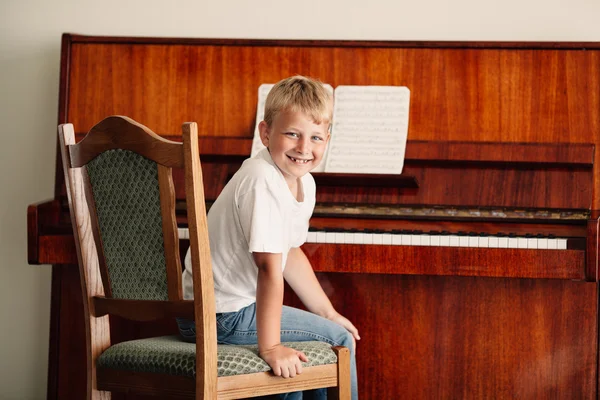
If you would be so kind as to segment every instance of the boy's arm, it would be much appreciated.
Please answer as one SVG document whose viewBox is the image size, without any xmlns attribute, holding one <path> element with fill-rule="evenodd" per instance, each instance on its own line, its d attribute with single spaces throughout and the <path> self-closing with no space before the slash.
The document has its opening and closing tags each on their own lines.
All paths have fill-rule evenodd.
<svg viewBox="0 0 600 400">
<path fill-rule="evenodd" d="M 260 356 L 270 365 L 275 376 L 292 377 L 302 372 L 301 360 L 307 363 L 308 359 L 304 353 L 281 345 L 280 340 L 280 332 L 284 285 L 281 267 L 281 254 L 265 253 L 258 253 L 254 252 L 253 257 L 258 269 L 257 293 L 256 298 L 258 346 Z"/>
<path fill-rule="evenodd" d="M 285 269 L 283 275 L 286 281 L 298 296 L 308 310 L 318 315 L 333 321 L 345 327 L 352 335 L 355 340 L 361 340 L 357 329 L 351 322 L 336 311 L 318 281 L 311 266 L 309 261 L 303 251 L 299 248 L 293 248 L 289 251 Z"/>
</svg>

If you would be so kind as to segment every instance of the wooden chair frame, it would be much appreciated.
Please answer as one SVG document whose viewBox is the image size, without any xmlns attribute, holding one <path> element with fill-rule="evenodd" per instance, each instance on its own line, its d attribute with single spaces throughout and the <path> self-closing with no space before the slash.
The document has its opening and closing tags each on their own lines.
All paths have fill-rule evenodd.
<svg viewBox="0 0 600 400">
<path fill-rule="evenodd" d="M 198 133 L 196 123 L 183 123 L 183 143 L 166 140 L 139 123 L 122 116 L 111 116 L 96 124 L 80 142 L 76 144 L 73 124 L 63 124 L 58 127 L 60 146 L 71 219 L 74 233 L 84 300 L 87 374 L 87 399 L 110 399 L 110 390 L 181 398 L 210 399 L 233 399 L 327 387 L 331 398 L 350 399 L 350 363 L 348 348 L 334 347 L 339 363 L 305 368 L 302 374 L 292 379 L 285 379 L 266 372 L 217 378 L 217 347 L 214 291 L 201 166 L 198 148 Z M 109 280 L 89 178 L 85 165 L 103 152 L 112 149 L 121 149 L 133 151 L 157 163 L 162 224 L 167 272 L 168 301 L 128 300 L 112 298 Z M 146 321 L 175 316 L 194 318 L 196 323 L 196 381 L 185 377 L 102 369 L 95 368 L 97 359 L 111 344 L 110 335 L 109 314 L 137 321 Z M 181 281 L 181 265 L 175 213 L 175 194 L 171 168 L 184 168 L 187 211 L 194 282 L 194 301 L 183 300 Z"/>
</svg>

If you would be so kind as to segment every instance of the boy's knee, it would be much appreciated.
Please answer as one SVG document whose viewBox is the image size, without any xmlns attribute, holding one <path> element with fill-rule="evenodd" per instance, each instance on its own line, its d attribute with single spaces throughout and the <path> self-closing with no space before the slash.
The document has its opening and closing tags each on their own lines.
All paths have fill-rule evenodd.
<svg viewBox="0 0 600 400">
<path fill-rule="evenodd" d="M 337 341 L 340 345 L 349 348 L 351 352 L 352 351 L 353 345 L 353 338 L 351 333 L 345 329 L 342 329 L 339 334 L 338 340 Z"/>
</svg>

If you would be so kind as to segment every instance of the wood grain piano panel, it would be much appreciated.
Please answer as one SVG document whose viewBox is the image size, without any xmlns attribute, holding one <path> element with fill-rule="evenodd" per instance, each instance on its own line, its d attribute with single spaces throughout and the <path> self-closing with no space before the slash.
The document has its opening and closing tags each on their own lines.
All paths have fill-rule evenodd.
<svg viewBox="0 0 600 400">
<path fill-rule="evenodd" d="M 562 170 L 550 168 L 533 170 L 529 168 L 520 170 L 509 168 L 485 168 L 464 166 L 444 166 L 412 165 L 407 162 L 402 173 L 414 176 L 421 186 L 417 189 L 374 188 L 338 187 L 319 187 L 317 193 L 317 201 L 322 203 L 377 204 L 412 205 L 434 206 L 442 204 L 450 206 L 475 207 L 557 208 L 589 209 L 592 201 L 592 171 Z"/>
<path fill-rule="evenodd" d="M 410 139 L 460 140 L 520 142 L 580 142 L 589 140 L 589 133 L 600 131 L 599 109 L 600 105 L 600 59 L 596 51 L 539 49 L 526 50 L 496 49 L 453 49 L 292 46 L 264 46 L 258 42 L 250 46 L 82 43 L 73 43 L 70 82 L 69 120 L 79 129 L 87 130 L 105 115 L 124 114 L 143 121 L 158 132 L 177 133 L 181 121 L 196 120 L 199 124 L 199 132 L 207 135 L 250 136 L 253 131 L 258 85 L 267 82 L 272 83 L 295 73 L 311 75 L 333 85 L 404 85 L 411 89 Z"/>
<path fill-rule="evenodd" d="M 475 248 L 437 247 L 340 244 L 325 244 L 305 243 L 303 249 L 310 260 L 315 271 L 324 271 L 383 274 L 436 275 L 531 278 L 547 278 L 581 280 L 585 279 L 586 254 L 584 250 L 541 250 L 519 249 Z M 593 274 L 592 281 L 597 277 Z"/>
<path fill-rule="evenodd" d="M 319 273 L 319 279 L 337 309 L 359 327 L 361 339 L 357 344 L 360 398 L 369 399 L 443 399 L 447 398 L 502 399 L 595 398 L 596 360 L 596 285 L 592 283 L 576 283 L 566 281 L 413 276 L 408 277 L 380 274 Z M 294 306 L 301 305 L 293 295 L 285 299 Z M 375 384 L 367 379 L 375 380 L 387 384 Z"/>
</svg>

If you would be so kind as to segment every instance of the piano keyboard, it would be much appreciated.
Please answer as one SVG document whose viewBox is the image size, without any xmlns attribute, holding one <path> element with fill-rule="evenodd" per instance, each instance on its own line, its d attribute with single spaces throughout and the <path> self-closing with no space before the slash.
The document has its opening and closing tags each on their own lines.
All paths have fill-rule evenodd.
<svg viewBox="0 0 600 400">
<path fill-rule="evenodd" d="M 567 239 L 563 238 L 496 236 L 484 236 L 448 234 L 438 234 L 426 233 L 422 234 L 408 233 L 385 233 L 330 231 L 309 231 L 306 242 L 311 243 L 346 244 L 386 245 L 409 246 L 469 247 L 474 248 L 503 248 L 526 249 L 546 249 L 567 250 Z M 189 232 L 187 228 L 178 228 L 179 239 L 189 239 Z"/>
</svg>

